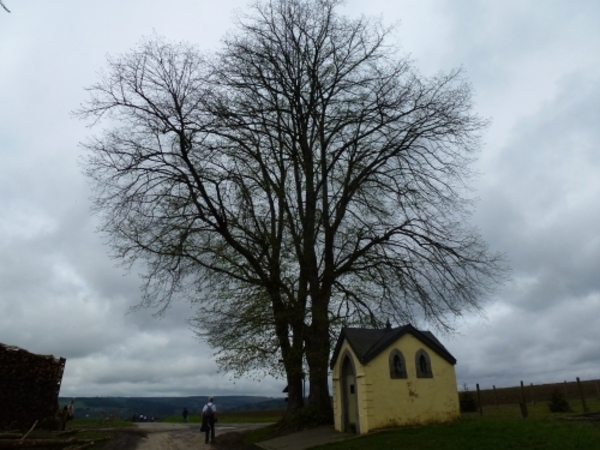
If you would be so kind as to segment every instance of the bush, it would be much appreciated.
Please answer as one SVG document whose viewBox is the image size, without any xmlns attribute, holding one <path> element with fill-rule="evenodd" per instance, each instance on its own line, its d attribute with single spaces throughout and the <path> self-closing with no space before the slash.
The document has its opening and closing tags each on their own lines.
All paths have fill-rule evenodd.
<svg viewBox="0 0 600 450">
<path fill-rule="evenodd" d="M 290 424 L 293 428 L 298 429 L 310 428 L 321 425 L 333 423 L 333 417 L 325 414 L 315 408 L 308 406 L 306 406 L 299 409 L 294 412 Z"/>
<path fill-rule="evenodd" d="M 567 412 L 571 411 L 570 405 L 563 394 L 559 389 L 560 388 L 555 388 L 551 396 L 551 398 L 548 404 L 549 409 L 552 413 Z"/>
<path fill-rule="evenodd" d="M 468 385 L 464 384 L 461 392 L 459 392 L 459 398 L 460 410 L 462 413 L 467 412 L 478 412 L 478 405 L 477 401 L 473 392 L 468 389 Z"/>
</svg>

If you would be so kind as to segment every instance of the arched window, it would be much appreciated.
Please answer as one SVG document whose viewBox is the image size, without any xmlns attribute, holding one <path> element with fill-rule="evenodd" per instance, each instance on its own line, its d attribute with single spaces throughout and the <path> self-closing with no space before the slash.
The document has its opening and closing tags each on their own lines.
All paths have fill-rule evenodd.
<svg viewBox="0 0 600 450">
<path fill-rule="evenodd" d="M 395 349 L 390 352 L 389 359 L 390 374 L 390 378 L 395 379 L 403 378 L 407 378 L 406 364 L 404 357 L 400 351 Z"/>
<path fill-rule="evenodd" d="M 416 373 L 418 378 L 431 378 L 433 377 L 430 358 L 426 351 L 421 349 L 415 354 L 415 359 Z"/>
</svg>

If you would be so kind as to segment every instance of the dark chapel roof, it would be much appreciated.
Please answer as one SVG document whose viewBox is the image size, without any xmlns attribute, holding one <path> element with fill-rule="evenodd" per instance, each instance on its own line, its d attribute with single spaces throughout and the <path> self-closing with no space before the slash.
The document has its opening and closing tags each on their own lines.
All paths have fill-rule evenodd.
<svg viewBox="0 0 600 450">
<path fill-rule="evenodd" d="M 421 331 L 409 324 L 396 328 L 373 329 L 363 328 L 343 328 L 337 341 L 331 361 L 330 367 L 333 368 L 344 340 L 347 340 L 354 353 L 355 353 L 361 364 L 365 365 L 373 359 L 405 334 L 410 333 L 451 364 L 456 364 L 456 360 L 433 334 L 428 331 Z"/>
</svg>

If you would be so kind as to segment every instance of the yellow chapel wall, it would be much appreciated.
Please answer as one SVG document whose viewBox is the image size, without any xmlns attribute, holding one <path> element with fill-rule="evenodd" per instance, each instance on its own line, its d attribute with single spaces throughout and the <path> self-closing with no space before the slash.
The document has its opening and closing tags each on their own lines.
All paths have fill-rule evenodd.
<svg viewBox="0 0 600 450">
<path fill-rule="evenodd" d="M 450 421 L 459 417 L 459 403 L 454 365 L 449 363 L 411 334 L 406 334 L 366 365 L 363 370 L 364 387 L 362 391 L 367 394 L 365 415 L 368 419 L 368 430 L 392 426 Z M 390 379 L 389 354 L 395 348 L 402 352 L 406 364 L 407 378 Z M 421 349 L 425 350 L 430 359 L 433 378 L 416 378 L 415 354 Z M 369 431 L 360 429 L 363 433 Z"/>
<path fill-rule="evenodd" d="M 451 421 L 460 417 L 457 385 L 454 366 L 448 362 L 411 334 L 405 334 L 365 366 L 361 365 L 347 341 L 343 342 L 332 370 L 332 389 L 334 417 L 334 426 L 337 431 L 344 431 L 342 421 L 342 394 L 341 371 L 345 353 L 349 354 L 354 364 L 356 381 L 355 386 L 357 398 L 358 432 L 364 434 L 373 429 L 404 425 Z M 408 378 L 390 379 L 389 356 L 394 349 L 401 351 L 405 360 Z M 416 378 L 415 354 L 421 349 L 425 350 L 430 359 L 433 378 Z"/>
</svg>

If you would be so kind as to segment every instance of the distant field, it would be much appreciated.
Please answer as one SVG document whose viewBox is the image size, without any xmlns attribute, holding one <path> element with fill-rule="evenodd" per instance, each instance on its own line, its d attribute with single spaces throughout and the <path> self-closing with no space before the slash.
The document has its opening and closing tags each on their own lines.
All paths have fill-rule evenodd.
<svg viewBox="0 0 600 450">
<path fill-rule="evenodd" d="M 255 411 L 233 412 L 218 413 L 218 423 L 262 423 L 277 422 L 282 418 L 285 411 L 281 410 L 272 410 L 270 411 Z M 176 416 L 169 416 L 161 420 L 162 422 L 179 423 L 183 422 L 182 415 Z M 201 419 L 199 414 L 194 414 L 189 416 L 188 417 L 188 423 L 200 423 Z"/>
<path fill-rule="evenodd" d="M 93 418 L 76 418 L 73 420 L 68 422 L 67 425 L 69 429 L 81 429 L 104 428 L 114 428 L 129 427 L 133 425 L 131 421 L 115 419 L 117 420 L 107 420 L 101 421 L 97 419 Z"/>
<path fill-rule="evenodd" d="M 194 414 L 198 414 L 207 402 L 207 396 L 195 396 L 193 397 L 78 397 L 75 402 L 75 418 L 83 418 L 98 419 L 103 415 L 107 417 L 112 414 L 121 419 L 130 420 L 134 415 L 141 416 L 160 418 L 180 416 L 184 407 Z M 276 398 L 253 396 L 218 396 L 216 403 L 220 411 L 270 411 L 280 409 L 284 410 L 286 405 L 283 398 Z M 60 408 L 69 402 L 71 398 L 59 397 Z"/>
</svg>

